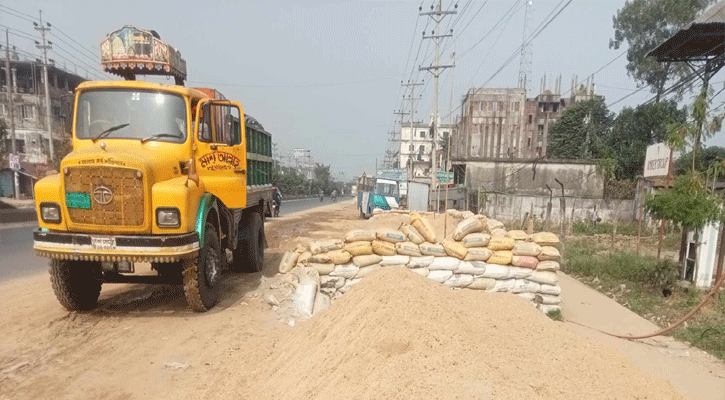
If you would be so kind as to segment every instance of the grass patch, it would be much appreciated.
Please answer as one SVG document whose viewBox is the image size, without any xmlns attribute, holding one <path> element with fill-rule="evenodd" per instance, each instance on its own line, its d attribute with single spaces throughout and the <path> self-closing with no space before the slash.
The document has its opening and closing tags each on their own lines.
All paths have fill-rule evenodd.
<svg viewBox="0 0 725 400">
<path fill-rule="evenodd" d="M 596 225 L 591 224 L 591 222 L 579 221 L 575 221 L 572 227 L 573 234 L 578 235 L 612 234 L 614 230 L 615 224 L 611 223 L 599 223 Z M 638 222 L 632 222 L 630 223 L 617 225 L 617 235 L 636 236 L 638 232 Z"/>
<path fill-rule="evenodd" d="M 676 262 L 668 259 L 658 262 L 655 257 L 636 253 L 628 250 L 612 250 L 611 247 L 593 240 L 584 239 L 570 242 L 566 248 L 567 271 L 601 292 L 645 318 L 664 328 L 675 322 L 699 303 L 706 293 L 695 289 L 682 289 L 675 285 L 678 278 L 678 267 Z M 722 293 L 717 300 L 707 305 L 684 326 L 674 331 L 673 337 L 685 341 L 720 358 L 725 360 L 725 293 Z M 670 295 L 665 297 L 662 289 L 669 290 Z"/>
<path fill-rule="evenodd" d="M 554 310 L 548 311 L 546 315 L 551 319 L 554 321 L 564 322 L 563 321 L 563 317 L 560 309 L 558 309 Z"/>
</svg>

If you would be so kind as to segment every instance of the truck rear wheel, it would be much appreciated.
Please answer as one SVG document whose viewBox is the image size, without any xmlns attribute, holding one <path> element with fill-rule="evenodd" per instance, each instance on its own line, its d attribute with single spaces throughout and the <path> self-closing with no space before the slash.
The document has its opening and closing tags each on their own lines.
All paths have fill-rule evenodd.
<svg viewBox="0 0 725 400">
<path fill-rule="evenodd" d="M 100 293 L 102 284 L 102 275 L 100 263 L 96 262 L 86 261 L 62 260 L 52 259 L 50 262 L 50 277 L 55 295 L 61 305 L 70 311 L 79 311 L 90 310 L 96 307 Z"/>
<path fill-rule="evenodd" d="M 247 224 L 242 230 L 242 235 L 241 242 L 238 247 L 233 253 L 232 267 L 235 272 L 258 272 L 263 269 L 264 259 L 264 245 L 265 239 L 264 228 L 264 224 L 260 213 L 255 212 L 250 214 L 246 223 Z"/>
<path fill-rule="evenodd" d="M 199 251 L 197 257 L 186 260 L 183 273 L 183 283 L 185 296 L 189 305 L 194 311 L 200 312 L 209 311 L 217 301 L 219 290 L 218 284 L 221 278 L 222 266 L 221 254 L 219 240 L 216 230 L 212 224 L 207 223 L 205 228 L 204 239 L 204 245 Z"/>
</svg>

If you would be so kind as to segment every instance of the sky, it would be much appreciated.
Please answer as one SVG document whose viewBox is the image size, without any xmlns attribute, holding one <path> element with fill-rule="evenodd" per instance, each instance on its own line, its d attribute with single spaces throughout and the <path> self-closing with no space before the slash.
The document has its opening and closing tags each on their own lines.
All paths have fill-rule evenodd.
<svg viewBox="0 0 725 400">
<path fill-rule="evenodd" d="M 157 31 L 163 40 L 180 50 L 188 68 L 187 86 L 217 88 L 229 98 L 237 101 L 273 135 L 273 140 L 287 161 L 294 148 L 309 148 L 314 161 L 330 166 L 334 176 L 350 178 L 365 172 L 371 174 L 382 162 L 390 131 L 401 127 L 395 111 L 409 112 L 409 102 L 402 99 L 409 93 L 401 87 L 401 81 L 425 82 L 416 107 L 416 120 L 430 121 L 434 108 L 433 78 L 428 72 L 417 70 L 434 62 L 434 42 L 422 39 L 423 31 L 430 36 L 436 25 L 428 16 L 419 16 L 419 7 L 428 12 L 434 1 L 157 1 L 22 1 L 0 0 L 0 29 L 10 28 L 10 42 L 27 53 L 40 54 L 27 34 L 36 35 L 28 16 L 36 17 L 41 9 L 44 21 L 51 22 L 52 58 L 61 66 L 93 79 L 113 77 L 100 72 L 98 43 L 110 32 L 127 24 Z M 537 95 L 544 75 L 552 89 L 554 76 L 562 75 L 562 92 L 568 91 L 575 75 L 580 83 L 607 64 L 594 78 L 598 94 L 604 95 L 613 112 L 642 103 L 653 96 L 647 89 L 635 93 L 636 83 L 626 73 L 626 56 L 616 58 L 626 49 L 611 50 L 608 43 L 613 36 L 612 17 L 624 4 L 624 0 L 573 0 L 533 39 L 530 97 Z M 439 113 L 445 123 L 452 108 L 454 118 L 463 95 L 471 87 L 517 87 L 520 49 L 524 30 L 525 1 L 507 0 L 443 1 L 443 9 L 458 11 L 442 20 L 439 31 L 453 34 L 441 43 L 440 64 L 452 64 L 451 53 L 456 52 L 456 67 L 442 72 L 439 83 Z M 534 0 L 531 27 L 533 32 L 569 1 Z M 706 144 L 725 146 L 725 135 L 721 132 Z M 722 88 L 724 72 L 713 77 L 716 91 Z"/>
</svg>

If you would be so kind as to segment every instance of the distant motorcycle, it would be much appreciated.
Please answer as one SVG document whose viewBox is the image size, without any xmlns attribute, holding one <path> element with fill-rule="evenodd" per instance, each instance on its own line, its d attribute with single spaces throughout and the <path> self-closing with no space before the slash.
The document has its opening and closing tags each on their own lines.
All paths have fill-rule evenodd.
<svg viewBox="0 0 725 400">
<path fill-rule="evenodd" d="M 278 217 L 279 216 L 279 212 L 280 206 L 279 201 L 273 201 L 273 215 L 274 217 Z"/>
<path fill-rule="evenodd" d="M 324 197 L 321 193 L 320 198 L 320 202 L 322 202 L 324 198 Z"/>
</svg>

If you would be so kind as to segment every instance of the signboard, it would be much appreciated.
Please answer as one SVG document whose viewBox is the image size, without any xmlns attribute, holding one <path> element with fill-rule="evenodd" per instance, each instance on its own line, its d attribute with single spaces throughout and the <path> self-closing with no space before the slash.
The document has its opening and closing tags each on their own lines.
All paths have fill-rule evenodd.
<svg viewBox="0 0 725 400">
<path fill-rule="evenodd" d="M 406 174 L 406 170 L 404 169 L 386 169 L 388 170 L 383 170 L 379 175 L 380 177 L 393 180 L 401 181 L 405 180 Z"/>
<path fill-rule="evenodd" d="M 293 156 L 295 159 L 302 158 L 306 157 L 306 153 L 310 151 L 306 149 L 295 148 L 297 149 L 293 149 Z"/>
<path fill-rule="evenodd" d="M 647 147 L 644 169 L 644 177 L 660 177 L 667 176 L 669 172 L 669 167 L 671 162 L 670 158 L 672 154 L 671 150 L 665 143 L 659 143 Z"/>
<path fill-rule="evenodd" d="M 441 183 L 448 184 L 453 182 L 454 177 L 454 173 L 452 172 L 440 171 L 441 170 L 437 171 L 437 179 L 439 183 Z"/>
<path fill-rule="evenodd" d="M 20 159 L 18 155 L 14 154 L 10 154 L 9 157 L 9 167 L 14 171 L 19 171 L 21 170 Z"/>
<path fill-rule="evenodd" d="M 126 76 L 130 74 L 163 75 L 172 75 L 185 80 L 187 74 L 185 61 L 178 50 L 162 41 L 156 32 L 143 30 L 132 26 L 125 26 L 121 29 L 111 32 L 101 43 L 101 63 L 105 71 L 122 76 Z"/>
</svg>

